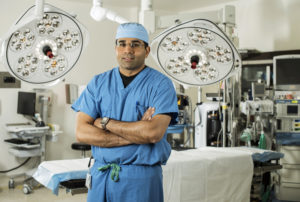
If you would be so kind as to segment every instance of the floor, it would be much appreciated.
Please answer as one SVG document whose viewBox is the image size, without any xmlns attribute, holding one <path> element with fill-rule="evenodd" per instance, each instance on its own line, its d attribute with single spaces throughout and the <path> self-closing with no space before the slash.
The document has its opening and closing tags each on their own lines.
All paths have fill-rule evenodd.
<svg viewBox="0 0 300 202">
<path fill-rule="evenodd" d="M 52 194 L 51 190 L 48 189 L 42 186 L 41 186 L 34 188 L 32 193 L 28 194 L 24 194 L 23 191 L 23 184 L 21 183 L 16 183 L 15 188 L 13 189 L 9 189 L 8 186 L 4 187 L 0 187 L 0 201 L 3 202 L 81 202 L 86 201 L 87 194 L 83 194 L 71 195 L 71 193 L 66 193 L 66 190 L 61 188 L 59 191 L 59 195 L 57 196 L 53 194 Z"/>
</svg>

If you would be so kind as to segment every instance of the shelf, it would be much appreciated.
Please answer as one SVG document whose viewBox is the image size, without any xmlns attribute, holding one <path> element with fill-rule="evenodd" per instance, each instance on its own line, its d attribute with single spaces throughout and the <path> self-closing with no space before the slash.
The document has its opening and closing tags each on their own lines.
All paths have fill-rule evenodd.
<svg viewBox="0 0 300 202">
<path fill-rule="evenodd" d="M 41 156 L 41 152 L 42 153 L 40 148 L 34 149 L 27 149 L 13 148 L 9 148 L 8 152 L 9 151 L 12 154 L 17 157 L 23 158 L 28 157 Z"/>
<path fill-rule="evenodd" d="M 38 132 L 42 133 L 47 132 L 49 130 L 49 126 L 40 127 L 36 127 L 33 125 L 6 125 L 6 128 L 5 129 L 9 132 L 16 133 L 20 132 L 35 133 L 40 133 Z"/>
<path fill-rule="evenodd" d="M 7 142 L 5 142 L 11 146 L 18 148 L 22 148 L 29 149 L 39 148 L 40 146 L 40 144 L 15 144 Z"/>
<path fill-rule="evenodd" d="M 40 146 L 40 144 L 38 143 L 32 143 L 29 141 L 24 140 L 16 138 L 11 138 L 13 139 L 5 139 L 4 142 L 14 147 L 19 148 L 24 148 L 28 149 L 39 148 Z"/>
</svg>

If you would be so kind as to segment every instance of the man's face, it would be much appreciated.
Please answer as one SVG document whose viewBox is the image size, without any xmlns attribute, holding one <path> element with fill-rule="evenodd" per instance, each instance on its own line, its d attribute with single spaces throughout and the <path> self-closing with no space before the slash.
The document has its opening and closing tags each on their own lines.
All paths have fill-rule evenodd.
<svg viewBox="0 0 300 202">
<path fill-rule="evenodd" d="M 119 38 L 117 42 L 115 50 L 116 50 L 117 59 L 119 64 L 120 68 L 131 71 L 137 70 L 144 67 L 145 61 L 150 51 L 150 48 L 148 47 L 145 48 L 144 42 L 141 40 L 134 38 Z"/>
</svg>

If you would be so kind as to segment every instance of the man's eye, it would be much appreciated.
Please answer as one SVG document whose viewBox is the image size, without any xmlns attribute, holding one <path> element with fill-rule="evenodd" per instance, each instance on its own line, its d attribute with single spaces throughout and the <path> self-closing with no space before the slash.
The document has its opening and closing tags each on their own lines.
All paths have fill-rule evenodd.
<svg viewBox="0 0 300 202">
<path fill-rule="evenodd" d="M 124 43 L 119 43 L 119 46 L 122 47 L 126 47 L 126 44 Z"/>
<path fill-rule="evenodd" d="M 142 45 L 139 43 L 133 43 L 132 46 L 136 48 L 140 47 Z"/>
</svg>

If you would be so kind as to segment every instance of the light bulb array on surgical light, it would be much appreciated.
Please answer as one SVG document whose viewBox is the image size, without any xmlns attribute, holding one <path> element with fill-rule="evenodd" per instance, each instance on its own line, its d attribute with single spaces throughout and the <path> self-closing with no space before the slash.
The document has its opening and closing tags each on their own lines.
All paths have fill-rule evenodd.
<svg viewBox="0 0 300 202">
<path fill-rule="evenodd" d="M 63 11 L 50 5 L 42 3 L 42 6 L 34 6 L 28 9 L 11 29 L 6 38 L 2 44 L 2 60 L 12 74 L 21 80 L 34 84 L 47 84 L 52 83 L 60 78 L 70 71 L 79 59 L 83 48 L 87 43 L 88 39 L 88 35 L 87 31 L 74 17 Z M 42 9 L 42 15 L 38 16 L 34 14 L 34 10 L 39 8 Z"/>
<path fill-rule="evenodd" d="M 152 54 L 157 62 L 167 74 L 168 76 L 182 84 L 187 85 L 199 86 L 211 84 L 220 81 L 226 77 L 241 64 L 241 60 L 239 54 L 224 33 L 211 22 L 206 20 L 193 20 L 170 28 L 152 40 Z"/>
</svg>

